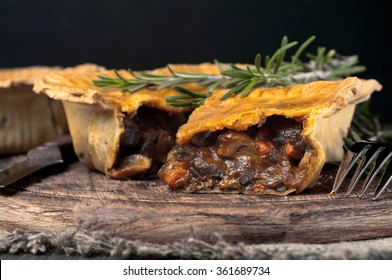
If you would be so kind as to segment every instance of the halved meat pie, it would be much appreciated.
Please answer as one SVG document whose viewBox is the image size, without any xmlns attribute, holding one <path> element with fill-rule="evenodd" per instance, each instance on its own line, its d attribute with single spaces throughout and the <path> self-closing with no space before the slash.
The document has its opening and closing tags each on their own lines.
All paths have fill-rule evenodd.
<svg viewBox="0 0 392 280">
<path fill-rule="evenodd" d="M 223 100 L 219 99 L 226 91 L 218 91 L 199 108 L 192 113 L 187 123 L 181 126 L 177 134 L 177 144 L 168 155 L 168 160 L 160 170 L 159 175 L 171 188 L 193 192 L 229 192 L 285 195 L 292 192 L 299 192 L 314 185 L 325 162 L 340 160 L 343 154 L 343 137 L 347 134 L 356 104 L 369 98 L 373 90 L 381 90 L 381 86 L 376 80 L 361 80 L 353 76 L 340 81 L 320 81 L 292 86 L 254 89 L 245 99 L 237 96 Z"/>
<path fill-rule="evenodd" d="M 98 67 L 91 69 L 91 65 L 83 71 L 72 68 L 52 72 L 35 82 L 34 90 L 38 93 L 46 93 L 49 97 L 63 101 L 64 106 L 75 150 L 81 162 L 92 169 L 101 171 L 111 178 L 121 179 L 151 173 L 156 173 L 166 159 L 167 154 L 175 144 L 175 135 L 180 125 L 185 123 L 190 108 L 173 107 L 164 100 L 166 96 L 179 94 L 175 90 L 168 88 L 159 91 L 155 89 L 144 88 L 132 93 L 114 89 L 101 89 L 93 84 L 93 80 L 97 80 L 99 76 L 112 77 L 117 77 L 115 72 Z M 176 65 L 172 66 L 174 70 L 186 72 L 199 72 L 204 73 L 219 70 L 203 64 L 198 66 Z M 128 80 L 133 78 L 129 71 L 119 70 L 120 75 Z M 194 91 L 200 91 L 205 90 L 194 84 L 188 84 L 187 88 Z M 157 74 L 170 74 L 169 69 L 160 69 L 152 71 Z"/>
</svg>

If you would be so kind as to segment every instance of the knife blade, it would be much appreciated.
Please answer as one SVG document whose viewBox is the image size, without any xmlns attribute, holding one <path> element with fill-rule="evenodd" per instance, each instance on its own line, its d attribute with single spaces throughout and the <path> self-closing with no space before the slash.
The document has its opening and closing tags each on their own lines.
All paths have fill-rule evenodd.
<svg viewBox="0 0 392 280">
<path fill-rule="evenodd" d="M 48 166 L 62 163 L 76 161 L 76 156 L 72 144 L 71 135 L 64 135 L 55 140 L 29 150 L 24 160 L 8 167 L 0 171 L 0 188 L 5 187 L 23 178 Z"/>
</svg>

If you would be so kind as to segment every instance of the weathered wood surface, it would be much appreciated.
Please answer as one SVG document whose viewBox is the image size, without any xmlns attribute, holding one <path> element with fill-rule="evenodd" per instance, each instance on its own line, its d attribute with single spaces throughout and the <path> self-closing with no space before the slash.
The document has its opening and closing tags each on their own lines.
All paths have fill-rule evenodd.
<svg viewBox="0 0 392 280">
<path fill-rule="evenodd" d="M 161 244 L 185 239 L 193 236 L 208 241 L 216 240 L 214 233 L 219 233 L 226 241 L 251 243 L 290 242 L 320 243 L 347 240 L 357 240 L 392 236 L 392 191 L 387 191 L 379 201 L 372 201 L 370 195 L 360 200 L 353 195 L 346 198 L 342 191 L 333 198 L 328 196 L 336 169 L 325 169 L 316 186 L 298 195 L 290 195 L 285 197 L 231 194 L 191 194 L 172 192 L 159 180 L 119 181 L 108 179 L 102 174 L 90 171 L 80 163 L 75 163 L 63 168 L 53 168 L 22 180 L 12 186 L 0 190 L 0 229 L 11 231 L 15 229 L 56 232 L 78 229 L 88 231 L 103 231 L 110 235 L 134 240 L 138 239 Z M 0 159 L 4 167 L 8 160 Z"/>
</svg>

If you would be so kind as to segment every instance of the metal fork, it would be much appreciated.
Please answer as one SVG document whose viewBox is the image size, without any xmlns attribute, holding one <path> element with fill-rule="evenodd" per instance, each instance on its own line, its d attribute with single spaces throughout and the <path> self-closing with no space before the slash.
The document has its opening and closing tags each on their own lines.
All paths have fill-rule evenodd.
<svg viewBox="0 0 392 280">
<path fill-rule="evenodd" d="M 345 155 L 341 163 L 335 179 L 331 194 L 332 195 L 336 193 L 349 173 L 355 166 L 356 162 L 358 165 L 353 175 L 346 192 L 346 196 L 351 194 L 362 176 L 368 171 L 364 182 L 358 195 L 361 198 L 366 193 L 378 174 L 383 173 L 377 184 L 372 200 L 377 200 L 392 180 L 392 144 L 366 141 L 359 141 L 352 145 Z"/>
</svg>

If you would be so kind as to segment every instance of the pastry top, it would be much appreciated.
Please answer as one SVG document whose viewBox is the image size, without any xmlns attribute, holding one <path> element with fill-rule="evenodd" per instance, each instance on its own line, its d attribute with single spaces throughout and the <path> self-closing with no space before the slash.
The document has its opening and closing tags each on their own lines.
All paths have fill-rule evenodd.
<svg viewBox="0 0 392 280">
<path fill-rule="evenodd" d="M 43 76 L 52 70 L 58 70 L 61 68 L 56 67 L 34 66 L 29 67 L 11 68 L 6 68 L 0 69 L 0 88 L 8 88 L 12 86 L 24 84 L 25 85 L 33 85 L 35 79 Z"/>
<path fill-rule="evenodd" d="M 187 123 L 180 128 L 177 134 L 177 143 L 184 144 L 190 141 L 197 133 L 209 130 L 214 131 L 226 128 L 237 130 L 245 130 L 249 127 L 260 123 L 262 119 L 272 115 L 282 115 L 291 118 L 297 118 L 304 123 L 303 135 L 311 134 L 311 129 L 316 119 L 329 117 L 338 111 L 343 109 L 349 105 L 361 102 L 370 98 L 371 93 L 376 90 L 381 90 L 381 85 L 375 80 L 361 80 L 355 77 L 349 77 L 343 80 L 333 81 L 318 81 L 305 84 L 301 84 L 290 86 L 279 86 L 272 88 L 257 88 L 250 92 L 246 97 L 242 98 L 237 95 L 223 100 L 220 99 L 227 90 L 217 90 L 211 98 L 207 99 L 204 105 L 194 111 L 191 115 Z"/>
<path fill-rule="evenodd" d="M 54 71 L 36 81 L 33 90 L 38 93 L 44 93 L 54 99 L 62 100 L 76 103 L 93 104 L 99 104 L 105 108 L 116 109 L 129 114 L 135 113 L 141 105 L 145 105 L 169 112 L 183 112 L 189 110 L 189 108 L 171 106 L 163 97 L 179 94 L 178 92 L 170 88 L 166 88 L 159 91 L 155 89 L 144 88 L 132 93 L 128 92 L 124 92 L 118 89 L 103 89 L 94 85 L 92 80 L 97 80 L 101 76 L 117 78 L 114 70 L 108 70 L 98 67 L 95 69 L 85 69 L 82 71 L 75 68 L 69 68 L 59 71 Z M 213 64 L 204 63 L 199 65 L 172 65 L 171 68 L 176 71 L 198 73 L 202 73 L 219 74 L 219 69 Z M 197 92 L 205 92 L 205 88 L 199 86 L 193 83 L 189 83 L 184 87 Z M 118 70 L 117 72 L 123 77 L 127 79 L 135 79 L 127 70 Z M 152 70 L 151 73 L 170 75 L 170 71 L 166 68 Z"/>
</svg>

